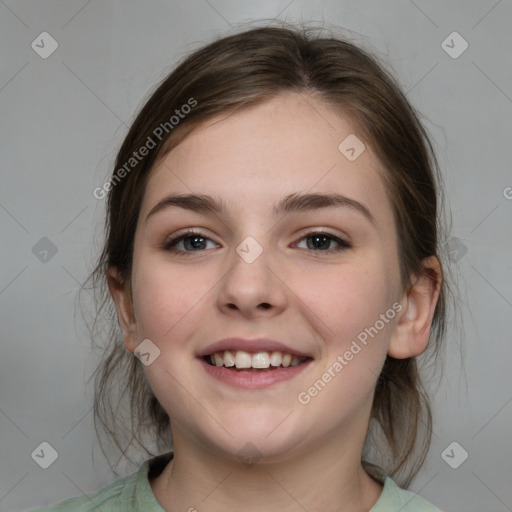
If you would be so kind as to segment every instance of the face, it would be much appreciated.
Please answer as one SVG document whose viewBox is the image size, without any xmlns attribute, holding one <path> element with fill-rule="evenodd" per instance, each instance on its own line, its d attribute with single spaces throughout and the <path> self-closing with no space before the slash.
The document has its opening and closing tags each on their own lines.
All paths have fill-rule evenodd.
<svg viewBox="0 0 512 512">
<path fill-rule="evenodd" d="M 402 306 L 397 241 L 392 209 L 381 175 L 383 171 L 369 144 L 354 161 L 352 151 L 343 153 L 338 147 L 350 134 L 358 135 L 353 123 L 316 98 L 287 94 L 230 116 L 218 117 L 195 130 L 151 171 L 136 230 L 131 284 L 133 297 L 131 333 L 125 331 L 125 344 L 132 352 L 146 338 L 161 352 L 144 370 L 155 395 L 170 416 L 173 432 L 230 457 L 252 450 L 271 461 L 309 449 L 326 438 L 366 431 L 376 380 L 385 359 Z M 223 209 L 198 208 L 199 201 L 184 203 L 165 199 L 174 194 L 212 196 Z M 282 201 L 306 194 L 316 194 L 310 201 Z M 336 195 L 343 199 L 329 203 L 319 196 Z M 270 369 L 235 369 L 249 364 Z M 225 338 L 240 338 L 236 340 L 214 345 Z"/>
</svg>

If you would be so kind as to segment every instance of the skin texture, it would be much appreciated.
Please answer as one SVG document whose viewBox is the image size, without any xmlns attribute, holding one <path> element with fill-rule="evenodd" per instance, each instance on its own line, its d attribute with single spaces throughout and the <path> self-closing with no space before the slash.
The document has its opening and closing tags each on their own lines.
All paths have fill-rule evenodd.
<svg viewBox="0 0 512 512">
<path fill-rule="evenodd" d="M 136 231 L 131 281 L 122 283 L 113 267 L 109 274 L 110 289 L 117 306 L 126 348 L 132 352 L 145 339 L 149 339 L 162 351 L 153 364 L 144 367 L 151 388 L 171 418 L 175 458 L 151 484 L 156 497 L 166 510 L 276 510 L 368 511 L 378 498 L 383 487 L 365 474 L 360 463 L 377 378 L 387 354 L 401 359 L 424 352 L 440 287 L 424 277 L 414 278 L 411 290 L 402 290 L 392 208 L 381 175 L 384 171 L 366 141 L 366 150 L 351 163 L 337 147 L 355 128 L 353 123 L 313 96 L 288 93 L 229 116 L 221 116 L 199 127 L 154 167 L 146 190 Z M 314 360 L 295 378 L 259 390 L 234 388 L 209 376 L 195 355 L 214 341 L 233 336 L 275 339 L 309 354 Z M 293 193 L 338 193 L 364 204 L 375 220 L 375 225 L 353 207 L 333 207 L 287 214 L 274 219 L 271 206 L 285 195 Z M 306 406 L 298 402 L 297 393 L 308 390 L 365 329 L 374 324 L 394 304 L 401 304 L 401 309 Z M 224 214 L 198 213 L 171 206 L 145 219 L 152 208 L 169 193 L 201 193 L 222 197 L 228 208 Z M 330 254 L 315 249 L 309 234 L 323 231 L 349 242 L 352 247 Z M 200 250 L 178 243 L 175 251 L 162 249 L 167 239 L 184 233 L 190 227 L 208 238 Z M 248 235 L 257 240 L 263 251 L 253 263 L 246 263 L 235 250 Z M 238 455 L 251 442 L 257 449 L 257 464 L 245 465 Z M 431 257 L 424 263 L 440 275 L 438 261 Z M 322 245 L 330 249 L 339 245 L 333 240 Z"/>
</svg>

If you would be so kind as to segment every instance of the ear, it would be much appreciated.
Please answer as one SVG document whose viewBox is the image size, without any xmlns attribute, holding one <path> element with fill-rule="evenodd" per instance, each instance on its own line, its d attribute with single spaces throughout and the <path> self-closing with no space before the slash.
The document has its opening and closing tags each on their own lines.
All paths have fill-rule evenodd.
<svg viewBox="0 0 512 512">
<path fill-rule="evenodd" d="M 133 305 L 131 297 L 129 282 L 122 279 L 118 270 L 115 266 L 108 269 L 108 284 L 111 295 L 116 305 L 119 323 L 123 334 L 123 342 L 127 350 L 133 353 L 138 344 L 136 334 L 136 323 L 133 311 Z"/>
<path fill-rule="evenodd" d="M 428 345 L 433 317 L 441 289 L 442 277 L 442 267 L 439 260 L 435 255 L 423 260 L 424 273 L 414 277 L 412 285 L 404 294 L 400 302 L 403 307 L 401 314 L 396 323 L 387 352 L 389 356 L 399 359 L 403 359 L 419 355 L 425 351 Z"/>
</svg>

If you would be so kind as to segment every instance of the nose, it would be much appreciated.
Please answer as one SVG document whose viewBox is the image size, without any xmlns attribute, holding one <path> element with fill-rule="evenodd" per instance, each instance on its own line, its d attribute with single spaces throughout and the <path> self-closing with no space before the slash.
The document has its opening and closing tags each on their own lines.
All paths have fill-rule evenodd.
<svg viewBox="0 0 512 512">
<path fill-rule="evenodd" d="M 277 315 L 285 309 L 287 304 L 287 289 L 284 283 L 283 274 L 276 259 L 271 256 L 269 249 L 263 249 L 257 258 L 251 262 L 251 258 L 245 258 L 243 252 L 238 253 L 234 251 L 230 263 L 230 267 L 220 285 L 217 299 L 219 308 L 225 313 L 231 315 L 241 315 L 247 318 L 253 318 L 261 316 L 268 317 Z"/>
</svg>

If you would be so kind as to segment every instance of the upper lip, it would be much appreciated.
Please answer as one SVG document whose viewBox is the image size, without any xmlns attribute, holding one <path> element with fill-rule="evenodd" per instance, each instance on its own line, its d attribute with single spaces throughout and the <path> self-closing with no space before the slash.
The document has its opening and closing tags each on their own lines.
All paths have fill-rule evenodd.
<svg viewBox="0 0 512 512">
<path fill-rule="evenodd" d="M 301 357 L 312 357 L 309 353 L 293 348 L 282 342 L 266 338 L 248 339 L 234 337 L 233 337 L 220 340 L 207 346 L 198 352 L 198 357 L 204 357 L 223 350 L 231 350 L 236 351 L 240 350 L 253 353 L 268 351 L 266 352 L 279 351 Z"/>
</svg>

